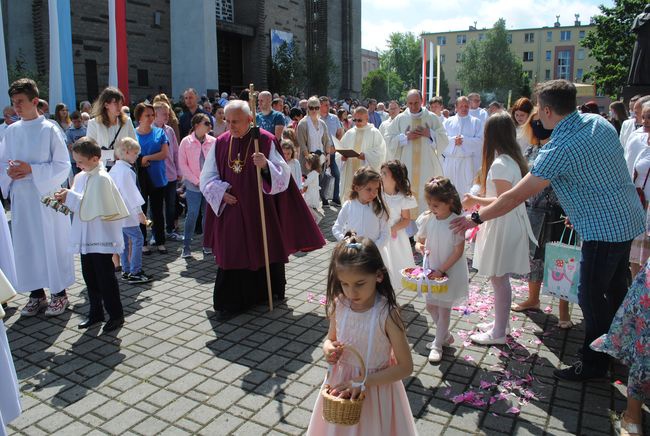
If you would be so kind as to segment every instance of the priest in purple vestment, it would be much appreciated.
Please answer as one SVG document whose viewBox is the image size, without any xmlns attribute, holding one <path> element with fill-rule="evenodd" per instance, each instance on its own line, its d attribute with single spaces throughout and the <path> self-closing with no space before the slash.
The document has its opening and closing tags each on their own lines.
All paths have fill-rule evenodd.
<svg viewBox="0 0 650 436">
<path fill-rule="evenodd" d="M 220 136 L 215 145 L 205 158 L 200 177 L 200 188 L 211 208 L 206 208 L 206 222 L 204 232 L 204 246 L 212 248 L 218 268 L 214 291 L 214 306 L 218 319 L 224 320 L 257 304 L 263 303 L 268 298 L 256 169 L 260 167 L 263 180 L 263 195 L 267 234 L 273 299 L 283 301 L 285 293 L 285 267 L 289 255 L 298 251 L 309 251 L 324 247 L 325 241 L 291 175 L 290 169 L 284 160 L 275 136 L 259 128 L 259 153 L 255 153 L 254 132 L 251 124 L 253 115 L 247 103 L 241 100 L 233 100 L 225 107 L 225 115 L 229 130 Z"/>
</svg>

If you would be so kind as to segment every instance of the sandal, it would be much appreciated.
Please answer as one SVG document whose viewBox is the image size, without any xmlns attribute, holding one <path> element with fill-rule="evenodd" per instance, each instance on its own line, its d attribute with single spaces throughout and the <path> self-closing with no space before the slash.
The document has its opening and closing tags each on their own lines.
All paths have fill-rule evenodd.
<svg viewBox="0 0 650 436">
<path fill-rule="evenodd" d="M 619 434 L 622 436 L 642 436 L 641 429 L 641 425 L 639 424 L 626 422 L 624 412 L 620 416 L 620 418 L 618 422 L 620 426 Z"/>
<path fill-rule="evenodd" d="M 567 330 L 572 328 L 574 325 L 572 321 L 570 320 L 564 320 L 566 321 L 561 320 L 559 321 L 558 322 L 558 327 L 561 329 Z"/>
<path fill-rule="evenodd" d="M 514 302 L 511 306 L 511 310 L 514 312 L 522 312 L 530 310 L 534 310 L 536 311 L 540 310 L 540 303 L 539 303 L 532 305 L 523 305 L 515 303 Z"/>
</svg>

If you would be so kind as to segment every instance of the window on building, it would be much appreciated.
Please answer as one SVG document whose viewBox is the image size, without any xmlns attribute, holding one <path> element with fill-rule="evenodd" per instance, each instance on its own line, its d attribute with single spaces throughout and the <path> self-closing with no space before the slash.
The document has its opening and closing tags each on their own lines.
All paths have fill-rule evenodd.
<svg viewBox="0 0 650 436">
<path fill-rule="evenodd" d="M 512 34 L 510 33 L 508 34 L 507 35 L 507 41 L 510 45 L 512 42 Z"/>
<path fill-rule="evenodd" d="M 216 19 L 229 22 L 234 22 L 234 11 L 233 0 L 215 0 L 216 6 Z"/>
<path fill-rule="evenodd" d="M 583 49 L 578 49 L 577 51 L 576 58 L 579 60 L 584 60 L 585 58 L 585 50 Z"/>
<path fill-rule="evenodd" d="M 466 44 L 467 40 L 467 36 L 464 34 L 460 35 L 457 35 L 457 43 L 458 45 L 462 45 Z"/>
<path fill-rule="evenodd" d="M 563 30 L 565 31 L 561 31 L 560 38 L 561 41 L 570 41 L 571 39 L 571 31 L 567 30 Z"/>
<path fill-rule="evenodd" d="M 547 61 L 551 61 L 552 57 L 552 54 L 551 50 L 546 50 L 545 55 L 545 60 Z"/>
<path fill-rule="evenodd" d="M 551 78 L 551 71 L 550 69 L 546 69 L 545 72 L 545 80 L 550 80 Z"/>
<path fill-rule="evenodd" d="M 562 50 L 557 53 L 558 57 L 557 64 L 557 78 L 560 79 L 571 80 L 571 67 L 572 69 L 571 60 L 571 52 L 568 50 Z"/>
<path fill-rule="evenodd" d="M 98 75 L 97 64 L 96 60 L 86 59 L 85 62 L 86 86 L 87 98 L 91 101 L 95 99 L 98 95 Z"/>
<path fill-rule="evenodd" d="M 456 56 L 456 61 L 457 63 L 461 62 L 462 58 L 462 53 L 457 53 Z"/>
<path fill-rule="evenodd" d="M 443 46 L 446 45 L 446 36 L 438 36 L 437 39 L 437 45 Z"/>
<path fill-rule="evenodd" d="M 584 74 L 584 72 L 582 68 L 578 68 L 576 71 L 576 81 L 581 82 L 582 82 Z"/>
<path fill-rule="evenodd" d="M 441 64 L 445 64 L 446 60 L 446 56 L 445 54 L 441 54 L 440 57 L 440 62 Z"/>
<path fill-rule="evenodd" d="M 525 33 L 525 43 L 533 43 L 534 41 L 534 33 L 532 32 L 527 32 L 529 33 Z"/>
<path fill-rule="evenodd" d="M 363 61 L 363 72 L 365 73 L 368 69 L 367 61 Z"/>
<path fill-rule="evenodd" d="M 552 39 L 553 33 L 552 31 L 547 31 L 546 37 L 546 41 L 548 42 L 552 42 L 553 38 Z"/>
<path fill-rule="evenodd" d="M 523 71 L 524 76 L 529 80 L 531 80 L 533 77 L 533 71 L 531 70 L 527 70 Z"/>
<path fill-rule="evenodd" d="M 580 30 L 579 33 L 579 39 L 581 39 L 585 38 L 585 32 L 584 30 Z"/>
<path fill-rule="evenodd" d="M 148 74 L 148 70 L 144 69 L 138 69 L 137 72 L 137 80 L 138 86 L 140 86 L 144 87 L 149 86 Z"/>
<path fill-rule="evenodd" d="M 479 33 L 478 37 L 478 41 L 484 41 L 485 39 L 485 34 L 483 33 Z"/>
<path fill-rule="evenodd" d="M 162 12 L 160 11 L 156 11 L 154 12 L 153 21 L 153 26 L 159 28 L 161 27 L 161 22 Z"/>
<path fill-rule="evenodd" d="M 531 51 L 527 51 L 523 53 L 523 61 L 526 62 L 532 62 L 533 60 L 533 52 Z"/>
</svg>

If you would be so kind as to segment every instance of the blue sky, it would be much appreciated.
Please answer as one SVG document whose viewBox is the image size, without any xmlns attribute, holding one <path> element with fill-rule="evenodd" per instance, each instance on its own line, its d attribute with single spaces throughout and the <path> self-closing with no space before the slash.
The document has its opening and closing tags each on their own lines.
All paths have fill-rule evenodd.
<svg viewBox="0 0 650 436">
<path fill-rule="evenodd" d="M 556 19 L 556 15 L 560 15 L 560 25 L 572 25 L 575 20 L 574 14 L 580 14 L 581 23 L 588 23 L 590 17 L 599 13 L 598 5 L 603 4 L 609 7 L 613 6 L 613 0 L 492 0 L 445 0 L 441 1 L 425 0 L 362 0 L 362 48 L 372 50 L 385 48 L 385 40 L 390 33 L 410 31 L 414 33 L 465 30 L 476 21 L 478 28 L 489 28 L 500 18 L 504 18 L 508 28 L 520 28 L 552 26 Z"/>
</svg>

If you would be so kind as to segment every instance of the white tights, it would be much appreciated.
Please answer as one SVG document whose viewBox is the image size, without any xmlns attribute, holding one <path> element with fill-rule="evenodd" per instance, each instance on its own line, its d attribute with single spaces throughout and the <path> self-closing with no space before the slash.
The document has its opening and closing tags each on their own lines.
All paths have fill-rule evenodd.
<svg viewBox="0 0 650 436">
<path fill-rule="evenodd" d="M 512 297 L 512 290 L 509 278 L 509 273 L 502 276 L 494 276 L 490 277 L 495 296 L 494 301 L 494 306 L 495 318 L 494 325 L 491 332 L 492 333 L 492 337 L 497 338 L 505 337 L 506 333 L 506 327 L 508 326 L 510 313 L 510 309 Z"/>
<path fill-rule="evenodd" d="M 443 307 L 427 303 L 426 305 L 426 309 L 431 316 L 436 327 L 436 333 L 435 340 L 432 348 L 441 349 L 447 338 L 449 333 L 450 320 L 451 308 Z"/>
</svg>

